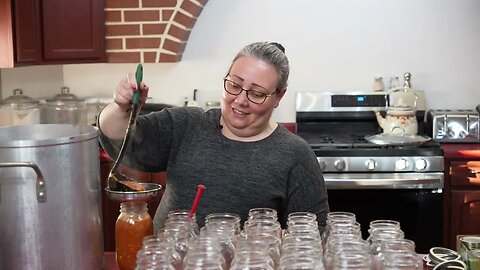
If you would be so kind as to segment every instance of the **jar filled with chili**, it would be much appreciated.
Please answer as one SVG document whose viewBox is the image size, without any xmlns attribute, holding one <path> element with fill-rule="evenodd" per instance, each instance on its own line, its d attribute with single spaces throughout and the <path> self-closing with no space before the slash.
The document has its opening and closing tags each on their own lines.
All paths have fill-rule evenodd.
<svg viewBox="0 0 480 270">
<path fill-rule="evenodd" d="M 115 231 L 116 249 L 116 258 L 119 269 L 124 270 L 134 270 L 136 262 L 136 253 L 141 249 L 143 238 L 149 235 L 153 235 L 153 224 L 151 216 L 149 215 L 146 202 L 133 202 L 130 201 L 126 202 L 122 202 L 120 208 L 120 214 L 117 219 Z"/>
</svg>

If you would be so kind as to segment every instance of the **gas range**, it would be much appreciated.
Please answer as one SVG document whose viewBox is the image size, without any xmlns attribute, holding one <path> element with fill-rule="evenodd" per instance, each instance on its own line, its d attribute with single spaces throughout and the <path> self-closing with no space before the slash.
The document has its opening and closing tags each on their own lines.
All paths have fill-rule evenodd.
<svg viewBox="0 0 480 270">
<path fill-rule="evenodd" d="M 439 143 L 432 141 L 419 145 L 407 145 L 403 146 L 379 145 L 368 142 L 363 138 L 367 135 L 359 136 L 351 136 L 342 134 L 346 139 L 336 140 L 334 135 L 318 136 L 308 133 L 298 133 L 298 135 L 304 138 L 310 145 L 314 151 L 321 167 L 324 172 L 418 172 L 439 171 L 443 171 L 443 152 Z"/>
<path fill-rule="evenodd" d="M 309 143 L 316 155 L 325 177 L 327 188 L 363 188 L 367 186 L 373 188 L 443 188 L 443 175 L 444 165 L 443 152 L 439 143 L 431 140 L 420 144 L 390 145 L 379 145 L 366 141 L 365 136 L 378 134 L 382 132 L 376 120 L 374 111 L 384 111 L 388 102 L 388 93 L 366 93 L 358 92 L 342 94 L 335 94 L 327 92 L 298 92 L 297 97 L 297 106 L 296 111 L 297 133 Z M 423 92 L 419 92 L 420 101 L 416 112 L 419 126 L 419 135 L 424 131 L 425 108 Z"/>
<path fill-rule="evenodd" d="M 443 202 L 444 164 L 443 151 L 438 143 L 431 140 L 420 144 L 388 145 L 377 145 L 366 140 L 365 136 L 378 134 L 382 132 L 377 122 L 374 111 L 385 112 L 390 97 L 384 92 L 375 93 L 359 92 L 340 94 L 324 92 L 297 92 L 296 110 L 297 134 L 305 139 L 313 149 L 322 168 L 328 195 L 330 211 L 345 211 L 354 213 L 361 226 L 364 239 L 368 238 L 368 223 L 374 220 L 387 219 L 399 221 L 407 239 L 414 240 L 418 253 L 427 253 L 431 247 L 442 245 L 443 227 Z M 423 92 L 417 91 L 418 100 L 416 112 L 419 134 L 425 134 L 425 104 Z"/>
</svg>

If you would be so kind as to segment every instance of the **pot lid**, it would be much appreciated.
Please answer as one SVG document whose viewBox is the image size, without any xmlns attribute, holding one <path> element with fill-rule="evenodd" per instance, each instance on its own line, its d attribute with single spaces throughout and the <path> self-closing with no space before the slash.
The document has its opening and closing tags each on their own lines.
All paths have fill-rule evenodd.
<svg viewBox="0 0 480 270">
<path fill-rule="evenodd" d="M 70 89 L 71 88 L 63 86 L 65 87 L 62 87 L 60 93 L 56 94 L 53 98 L 49 99 L 46 99 L 47 102 L 82 102 L 86 100 L 79 98 L 75 95 L 71 93 L 70 94 Z"/>
<path fill-rule="evenodd" d="M 0 100 L 0 104 L 4 105 L 23 104 L 23 105 L 28 104 L 39 104 L 39 101 L 23 94 L 23 90 L 18 88 L 13 90 L 13 95 L 8 97 L 1 101 Z"/>
</svg>

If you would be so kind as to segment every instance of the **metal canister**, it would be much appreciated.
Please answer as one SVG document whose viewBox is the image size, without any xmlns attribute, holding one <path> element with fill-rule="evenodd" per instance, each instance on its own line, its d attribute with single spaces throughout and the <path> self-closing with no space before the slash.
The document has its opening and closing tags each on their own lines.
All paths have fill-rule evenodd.
<svg viewBox="0 0 480 270">
<path fill-rule="evenodd" d="M 480 236 L 468 235 L 462 235 L 464 236 L 460 236 L 458 239 L 463 246 L 470 250 L 479 249 L 480 249 Z"/>
<path fill-rule="evenodd" d="M 0 269 L 19 270 L 56 269 L 103 269 L 103 238 L 101 212 L 101 200 L 98 146 L 98 128 L 88 125 L 52 124 L 31 125 L 0 127 Z"/>
<path fill-rule="evenodd" d="M 469 270 L 480 269 L 480 235 L 457 235 L 457 250 L 461 255 L 462 259 L 467 265 Z"/>
</svg>

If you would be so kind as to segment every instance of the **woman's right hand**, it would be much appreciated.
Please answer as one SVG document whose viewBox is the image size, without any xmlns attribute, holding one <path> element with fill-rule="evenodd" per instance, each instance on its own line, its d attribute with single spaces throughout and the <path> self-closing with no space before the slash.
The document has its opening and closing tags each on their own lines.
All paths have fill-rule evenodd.
<svg viewBox="0 0 480 270">
<path fill-rule="evenodd" d="M 137 91 L 137 85 L 134 73 L 129 73 L 122 79 L 121 79 L 117 86 L 113 97 L 115 103 L 119 106 L 121 110 L 127 112 L 130 110 L 133 98 L 133 93 Z M 144 104 L 148 96 L 148 92 L 149 88 L 143 81 L 141 84 L 141 90 L 140 103 L 139 107 Z"/>
<path fill-rule="evenodd" d="M 120 80 L 113 94 L 114 102 L 107 105 L 101 112 L 98 119 L 99 128 L 103 134 L 112 139 L 121 139 L 124 137 L 126 128 L 127 128 L 129 119 L 131 106 L 133 98 L 133 94 L 137 89 L 136 80 L 133 73 L 130 73 Z M 147 98 L 149 88 L 143 81 L 141 84 L 141 92 L 139 108 L 136 110 L 140 111 L 141 106 L 144 104 Z"/>
</svg>

